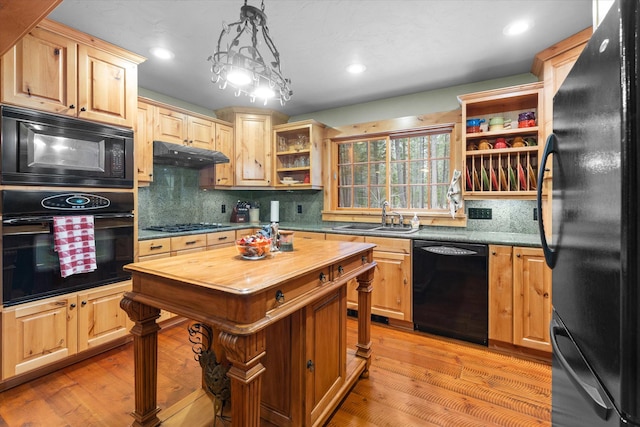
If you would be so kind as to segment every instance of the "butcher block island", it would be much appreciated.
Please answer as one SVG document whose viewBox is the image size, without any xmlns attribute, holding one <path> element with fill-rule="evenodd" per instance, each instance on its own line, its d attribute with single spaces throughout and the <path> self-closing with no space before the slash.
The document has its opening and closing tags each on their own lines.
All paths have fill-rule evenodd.
<svg viewBox="0 0 640 427">
<path fill-rule="evenodd" d="M 260 260 L 245 260 L 231 247 L 130 264 L 124 268 L 132 273 L 132 291 L 124 295 L 120 305 L 134 322 L 135 394 L 134 426 L 177 425 L 212 425 L 214 410 L 218 411 L 221 402 L 211 396 L 217 396 L 203 377 L 203 387 L 181 402 L 161 412 L 157 406 L 157 320 L 161 308 L 193 320 L 192 329 L 211 331 L 210 348 L 221 367 L 226 368 L 231 391 L 228 404 L 232 426 L 310 426 L 323 424 L 360 377 L 367 377 L 371 354 L 370 321 L 372 281 L 374 272 L 373 244 L 335 241 L 308 240 L 296 246 L 293 252 L 275 252 Z M 358 281 L 358 342 L 355 349 L 346 348 L 346 286 L 352 280 Z M 207 337 L 203 332 L 204 349 L 208 348 Z M 194 346 L 194 353 L 202 352 L 202 347 Z M 208 369 L 202 362 L 204 375 Z"/>
</svg>

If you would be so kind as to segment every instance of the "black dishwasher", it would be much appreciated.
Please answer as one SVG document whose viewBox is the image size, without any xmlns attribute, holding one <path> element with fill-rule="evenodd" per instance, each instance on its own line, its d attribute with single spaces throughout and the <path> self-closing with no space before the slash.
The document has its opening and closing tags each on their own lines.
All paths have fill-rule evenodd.
<svg viewBox="0 0 640 427">
<path fill-rule="evenodd" d="M 486 245 L 453 243 L 419 240 L 414 240 L 412 264 L 413 282 L 413 314 L 415 329 L 422 331 L 484 345 L 488 344 L 488 249 Z"/>
</svg>

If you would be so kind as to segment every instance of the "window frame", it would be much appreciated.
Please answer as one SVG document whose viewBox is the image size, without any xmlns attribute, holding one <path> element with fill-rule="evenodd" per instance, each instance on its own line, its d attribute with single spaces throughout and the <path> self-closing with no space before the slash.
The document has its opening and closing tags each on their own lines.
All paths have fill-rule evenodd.
<svg viewBox="0 0 640 427">
<path fill-rule="evenodd" d="M 350 141 L 369 141 L 378 138 L 394 138 L 419 135 L 429 133 L 436 133 L 440 130 L 450 130 L 450 175 L 454 169 L 462 170 L 462 160 L 460 110 L 450 112 L 396 119 L 368 124 L 347 126 L 333 130 L 332 134 L 327 135 L 326 144 L 325 170 L 324 179 L 325 196 L 322 217 L 323 221 L 358 222 L 376 222 L 380 220 L 381 208 L 338 208 L 338 144 Z M 416 212 L 422 224 L 461 227 L 466 226 L 466 217 L 463 212 L 457 212 L 453 219 L 448 211 L 425 209 L 419 210 L 408 208 L 396 208 L 392 206 L 393 210 L 400 212 L 404 217 L 406 223 Z M 367 132 L 363 130 L 376 128 L 377 132 Z M 389 163 L 387 154 L 387 168 Z M 446 120 L 454 117 L 454 120 Z"/>
</svg>

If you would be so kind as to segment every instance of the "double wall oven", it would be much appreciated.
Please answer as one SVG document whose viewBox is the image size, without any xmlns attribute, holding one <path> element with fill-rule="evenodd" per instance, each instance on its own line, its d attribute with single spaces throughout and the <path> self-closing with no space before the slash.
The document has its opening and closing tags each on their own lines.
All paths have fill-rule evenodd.
<svg viewBox="0 0 640 427">
<path fill-rule="evenodd" d="M 123 266 L 133 261 L 134 244 L 133 145 L 133 131 L 127 129 L 10 106 L 2 105 L 0 118 L 1 168 L 0 174 L 2 226 L 2 304 L 8 306 L 126 280 L 131 276 L 123 270 Z M 93 235 L 95 269 L 62 277 L 59 254 L 54 247 L 54 217 L 65 217 L 71 220 L 79 215 L 92 217 Z"/>
</svg>

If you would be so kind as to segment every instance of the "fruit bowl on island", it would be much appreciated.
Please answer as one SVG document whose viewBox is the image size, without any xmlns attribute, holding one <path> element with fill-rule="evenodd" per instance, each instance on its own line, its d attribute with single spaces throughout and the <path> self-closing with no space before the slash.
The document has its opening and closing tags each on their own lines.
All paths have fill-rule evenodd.
<svg viewBox="0 0 640 427">
<path fill-rule="evenodd" d="M 271 239 L 259 234 L 255 234 L 253 235 L 245 236 L 240 239 L 236 240 L 235 245 L 240 256 L 244 259 L 255 260 L 264 258 L 271 251 Z"/>
</svg>

